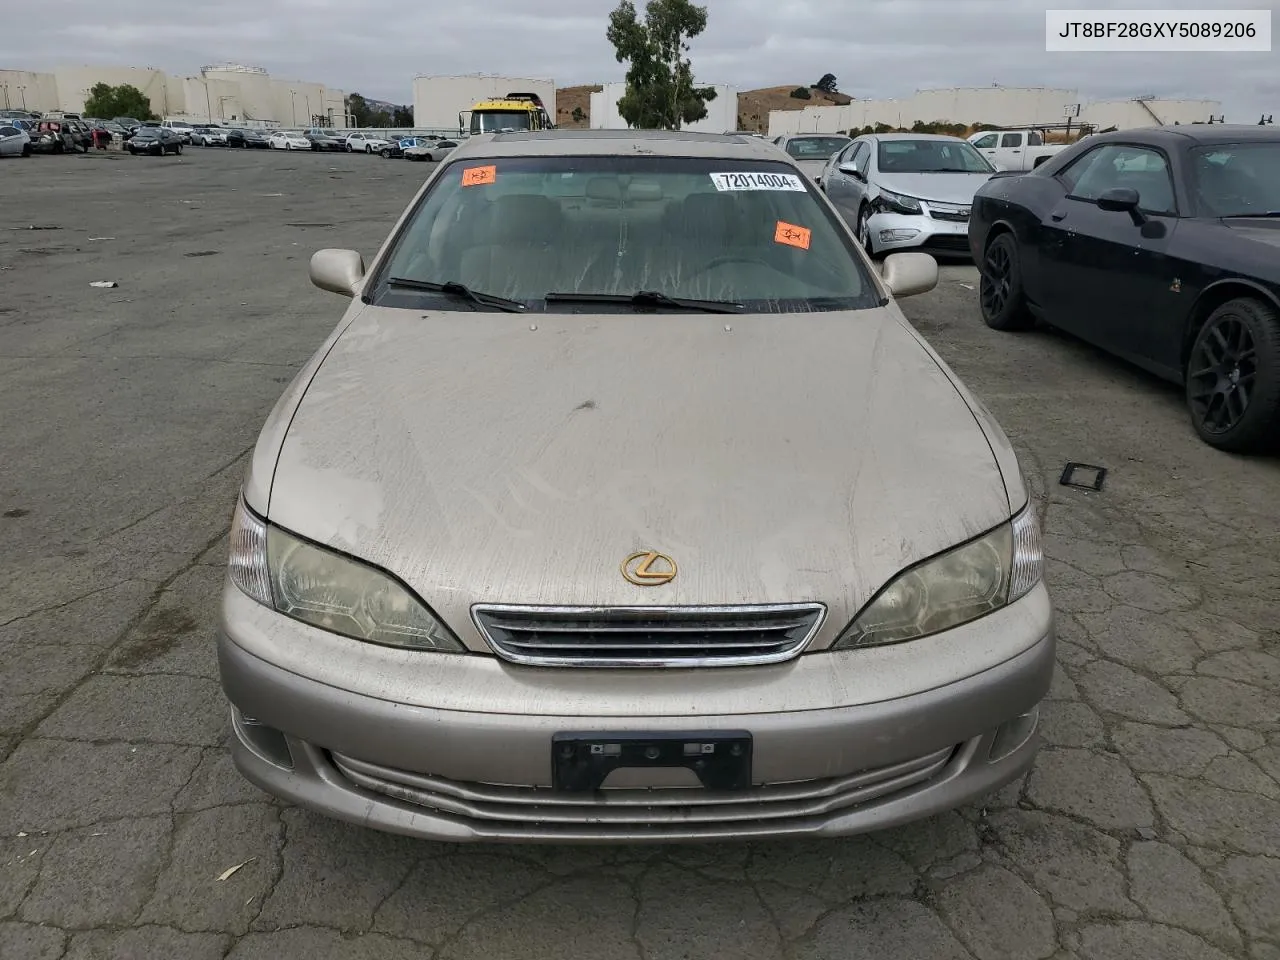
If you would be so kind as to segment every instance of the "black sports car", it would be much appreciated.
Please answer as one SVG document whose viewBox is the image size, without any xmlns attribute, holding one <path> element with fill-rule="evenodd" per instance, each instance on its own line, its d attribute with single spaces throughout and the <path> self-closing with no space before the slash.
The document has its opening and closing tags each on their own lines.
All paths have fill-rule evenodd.
<svg viewBox="0 0 1280 960">
<path fill-rule="evenodd" d="M 245 129 L 235 128 L 226 130 L 228 147 L 268 149 L 270 145 L 266 136 L 260 131 L 252 129 Z"/>
<path fill-rule="evenodd" d="M 303 132 L 304 137 L 310 142 L 312 151 L 344 152 L 346 148 L 345 140 L 331 135 L 319 130 L 312 130 Z"/>
<path fill-rule="evenodd" d="M 169 153 L 177 155 L 182 153 L 182 134 L 168 128 L 152 127 L 140 127 L 125 145 L 125 150 L 134 155 L 141 153 L 160 156 Z"/>
<path fill-rule="evenodd" d="M 997 330 L 1017 330 L 1042 320 L 1183 386 L 1193 425 L 1203 440 L 1226 451 L 1259 452 L 1280 446 L 1280 132 L 1273 127 L 1212 124 L 1137 129 L 1092 136 L 1073 145 L 1030 173 L 997 175 L 977 190 L 970 215 L 969 244 L 981 271 L 980 298 L 984 322 Z"/>
</svg>

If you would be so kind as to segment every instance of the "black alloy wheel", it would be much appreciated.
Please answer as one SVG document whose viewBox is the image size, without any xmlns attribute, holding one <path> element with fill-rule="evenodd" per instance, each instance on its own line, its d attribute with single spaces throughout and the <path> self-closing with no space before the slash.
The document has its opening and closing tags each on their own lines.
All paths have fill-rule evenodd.
<svg viewBox="0 0 1280 960">
<path fill-rule="evenodd" d="M 998 235 L 987 247 L 981 267 L 979 297 L 983 320 L 992 330 L 1011 331 L 1025 329 L 1033 324 L 1033 320 L 1026 306 L 1026 300 L 1022 285 L 1016 237 L 1006 232 Z"/>
<path fill-rule="evenodd" d="M 1201 328 L 1191 348 L 1186 370 L 1186 398 L 1194 428 L 1204 441 L 1220 449 L 1240 453 L 1269 451 L 1280 447 L 1280 310 L 1252 298 L 1237 298 L 1216 309 Z"/>
</svg>

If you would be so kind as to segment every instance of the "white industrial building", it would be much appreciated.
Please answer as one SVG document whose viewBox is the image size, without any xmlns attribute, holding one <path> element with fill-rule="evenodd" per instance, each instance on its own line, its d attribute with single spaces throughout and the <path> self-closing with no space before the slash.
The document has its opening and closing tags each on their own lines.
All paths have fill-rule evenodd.
<svg viewBox="0 0 1280 960">
<path fill-rule="evenodd" d="M 44 111 L 82 112 L 91 88 L 98 83 L 134 85 L 147 96 L 153 112 L 162 117 L 214 122 L 235 122 L 255 126 L 346 126 L 345 93 L 319 83 L 274 79 L 263 68 L 236 64 L 204 66 L 197 77 L 175 77 L 157 69 L 122 67 L 63 67 L 44 73 L 0 69 L 0 100 L 5 107 Z"/>
<path fill-rule="evenodd" d="M 546 78 L 528 78 L 481 74 L 458 76 L 416 76 L 413 82 L 413 99 L 414 125 L 417 129 L 451 131 L 459 129 L 459 114 L 470 109 L 481 100 L 500 98 L 512 92 L 531 93 L 538 95 L 553 121 L 556 115 L 556 88 L 554 80 Z"/>
<path fill-rule="evenodd" d="M 915 121 L 1011 126 L 1062 123 L 1080 107 L 1073 121 L 1092 125 L 1097 129 L 1139 127 L 1206 122 L 1210 116 L 1221 116 L 1221 104 L 1215 101 L 1138 99 L 1082 102 L 1076 90 L 1048 88 L 994 87 L 919 90 L 911 97 L 881 100 L 856 100 L 847 105 L 808 107 L 793 111 L 771 111 L 769 115 L 769 135 L 845 132 L 879 124 L 909 129 Z"/>
<path fill-rule="evenodd" d="M 695 86 L 709 86 L 716 90 L 716 97 L 706 103 L 707 116 L 682 128 L 689 131 L 723 133 L 735 131 L 738 127 L 738 92 L 736 88 L 717 84 L 695 84 Z M 626 84 L 622 82 L 605 83 L 601 90 L 590 94 L 590 128 L 595 129 L 626 129 L 628 125 L 619 112 L 617 103 L 625 94 Z"/>
</svg>

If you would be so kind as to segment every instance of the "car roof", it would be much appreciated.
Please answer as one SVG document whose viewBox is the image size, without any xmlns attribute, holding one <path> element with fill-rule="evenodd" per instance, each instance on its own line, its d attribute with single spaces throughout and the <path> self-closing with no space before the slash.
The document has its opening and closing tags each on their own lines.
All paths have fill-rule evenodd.
<svg viewBox="0 0 1280 960">
<path fill-rule="evenodd" d="M 1280 131 L 1270 125 L 1228 124 L 1189 124 L 1113 131 L 1093 135 L 1086 140 L 1091 144 L 1120 141 L 1134 143 L 1146 143 L 1165 146 L 1244 142 L 1280 142 Z"/>
<path fill-rule="evenodd" d="M 690 158 L 753 159 L 778 162 L 777 146 L 761 138 L 732 134 L 697 133 L 684 131 L 640 130 L 562 130 L 479 134 L 466 138 L 455 151 L 455 158 L 464 159 L 469 156 L 503 157 L 556 156 L 614 156 L 649 155 Z"/>
<path fill-rule="evenodd" d="M 905 133 L 884 133 L 866 135 L 882 141 L 915 141 L 919 140 L 934 141 L 949 141 L 963 140 L 963 138 L 947 135 L 903 132 Z"/>
</svg>

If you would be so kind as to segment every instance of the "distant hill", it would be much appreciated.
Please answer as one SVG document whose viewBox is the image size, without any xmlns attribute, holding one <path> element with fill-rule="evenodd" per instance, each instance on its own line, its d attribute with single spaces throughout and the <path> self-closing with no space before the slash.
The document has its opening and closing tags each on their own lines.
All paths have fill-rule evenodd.
<svg viewBox="0 0 1280 960">
<path fill-rule="evenodd" d="M 829 94 L 808 87 L 811 99 L 791 98 L 791 93 L 803 84 L 740 91 L 738 98 L 739 129 L 767 132 L 769 110 L 799 110 L 806 106 L 846 105 L 854 99 L 847 94 Z M 585 128 L 590 126 L 590 94 L 602 90 L 602 84 L 564 87 L 556 90 L 557 108 L 557 126 L 569 128 Z M 580 120 L 574 120 L 574 109 L 580 110 Z"/>
<path fill-rule="evenodd" d="M 807 88 L 811 99 L 793 98 L 790 94 L 803 84 L 763 88 L 739 92 L 738 101 L 739 129 L 767 132 L 769 112 L 773 110 L 799 110 L 809 106 L 847 105 L 853 98 L 847 94 L 837 93 L 829 94 L 813 88 Z"/>
<path fill-rule="evenodd" d="M 556 91 L 557 116 L 555 121 L 558 126 L 569 128 L 588 128 L 590 124 L 590 93 L 602 91 L 603 85 L 583 85 L 559 88 Z M 579 110 L 580 121 L 574 119 L 574 110 Z"/>
</svg>

